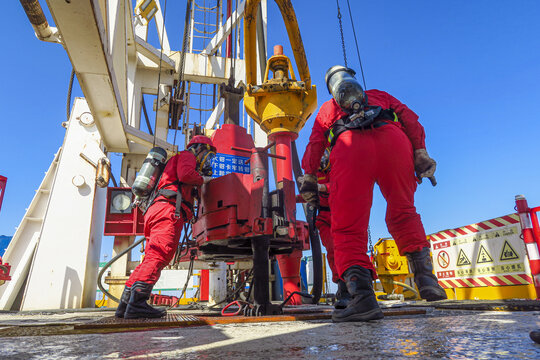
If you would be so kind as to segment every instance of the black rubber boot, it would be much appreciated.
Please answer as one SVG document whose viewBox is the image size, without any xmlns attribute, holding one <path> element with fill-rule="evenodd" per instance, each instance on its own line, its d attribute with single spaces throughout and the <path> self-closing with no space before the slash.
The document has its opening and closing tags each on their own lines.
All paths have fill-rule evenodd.
<svg viewBox="0 0 540 360">
<path fill-rule="evenodd" d="M 346 270 L 343 276 L 345 280 L 348 291 L 352 298 L 347 306 L 343 309 L 335 309 L 332 315 L 332 320 L 335 322 L 366 321 L 380 319 L 384 316 L 377 302 L 372 286 L 372 276 L 370 270 L 357 266 L 352 266 Z"/>
<path fill-rule="evenodd" d="M 349 303 L 352 297 L 351 296 L 347 289 L 347 287 L 346 283 L 342 280 L 338 280 L 338 289 L 336 293 L 336 302 L 334 305 L 335 309 L 344 309 Z"/>
<path fill-rule="evenodd" d="M 129 302 L 125 311 L 124 317 L 125 319 L 146 318 L 158 318 L 163 317 L 166 313 L 166 311 L 157 309 L 149 305 L 147 302 L 150 297 L 153 286 L 152 284 L 145 283 L 141 281 L 137 281 L 132 285 L 131 290 L 131 294 Z"/>
<path fill-rule="evenodd" d="M 438 283 L 437 277 L 433 273 L 433 266 L 430 254 L 430 249 L 426 247 L 419 251 L 411 253 L 405 253 L 412 271 L 414 274 L 414 280 L 419 290 L 421 298 L 430 301 L 435 301 L 448 299 L 444 290 Z"/>
<path fill-rule="evenodd" d="M 539 344 L 540 344 L 540 329 L 536 330 L 534 330 L 530 332 L 530 338 L 535 342 Z"/>
<path fill-rule="evenodd" d="M 126 308 L 130 299 L 131 292 L 131 288 L 127 286 L 125 286 L 122 295 L 120 299 L 120 302 L 115 313 L 115 316 L 119 318 L 123 318 L 126 310 Z"/>
</svg>

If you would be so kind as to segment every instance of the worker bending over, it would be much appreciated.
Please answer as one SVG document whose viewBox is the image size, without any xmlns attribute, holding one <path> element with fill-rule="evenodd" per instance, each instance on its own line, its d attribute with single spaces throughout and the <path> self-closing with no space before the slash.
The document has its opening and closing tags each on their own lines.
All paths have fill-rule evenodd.
<svg viewBox="0 0 540 360">
<path fill-rule="evenodd" d="M 326 74 L 326 83 L 333 98 L 322 105 L 316 118 L 302 163 L 305 174 L 300 191 L 306 202 L 318 206 L 319 199 L 316 174 L 323 154 L 329 142 L 332 148 L 330 156 L 331 169 L 330 195 L 329 199 L 336 269 L 345 282 L 352 299 L 345 309 L 335 309 L 332 318 L 334 322 L 353 321 L 365 321 L 382 318 L 383 314 L 377 303 L 371 281 L 376 277 L 375 270 L 367 254 L 367 232 L 374 185 L 378 184 L 387 202 L 386 223 L 402 255 L 406 255 L 414 275 L 414 279 L 422 298 L 430 301 L 446 299 L 446 295 L 434 275 L 429 246 L 422 223 L 414 205 L 414 195 L 417 185 L 423 177 L 433 178 L 436 162 L 429 157 L 425 147 L 425 134 L 416 114 L 398 100 L 384 91 L 374 90 L 364 91 L 354 77 L 354 71 L 342 66 L 333 66 Z"/>
<path fill-rule="evenodd" d="M 328 263 L 332 273 L 332 281 L 338 285 L 338 289 L 336 293 L 336 302 L 334 305 L 336 309 L 342 309 L 347 306 L 351 298 L 348 292 L 346 284 L 340 277 L 335 265 L 334 254 L 334 245 L 331 232 L 331 216 L 329 204 L 330 176 L 330 149 L 326 148 L 323 154 L 317 174 L 318 179 L 319 201 L 319 207 L 315 225 L 318 229 L 321 240 L 326 250 Z"/>
<path fill-rule="evenodd" d="M 159 279 L 162 269 L 169 264 L 176 252 L 184 222 L 190 221 L 193 216 L 193 193 L 194 187 L 200 186 L 210 178 L 203 179 L 202 175 L 211 170 L 210 160 L 216 150 L 209 138 L 201 135 L 195 135 L 188 145 L 187 150 L 182 151 L 168 160 L 144 216 L 144 234 L 147 240 L 145 255 L 142 262 L 137 266 L 127 281 L 117 309 L 115 315 L 126 319 L 141 318 L 157 318 L 165 315 L 165 310 L 158 310 L 147 303 L 154 285 Z"/>
</svg>

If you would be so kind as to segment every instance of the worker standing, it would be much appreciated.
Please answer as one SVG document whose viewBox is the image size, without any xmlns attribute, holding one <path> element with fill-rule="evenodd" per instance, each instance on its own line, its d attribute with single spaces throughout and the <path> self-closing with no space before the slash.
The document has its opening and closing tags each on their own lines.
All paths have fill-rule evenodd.
<svg viewBox="0 0 540 360">
<path fill-rule="evenodd" d="M 378 305 L 372 286 L 372 280 L 376 277 L 375 270 L 367 254 L 367 233 L 374 183 L 378 184 L 387 202 L 386 223 L 402 254 L 407 255 L 421 298 L 431 301 L 446 299 L 446 295 L 433 273 L 430 249 L 422 223 L 414 205 L 414 194 L 418 183 L 423 177 L 432 178 L 437 164 L 428 154 L 425 148 L 425 134 L 416 114 L 398 100 L 384 91 L 374 90 L 364 91 L 354 76 L 354 71 L 342 66 L 333 66 L 326 74 L 326 83 L 333 98 L 322 105 L 316 118 L 302 162 L 305 173 L 300 192 L 307 202 L 317 206 L 319 201 L 316 172 L 325 149 L 330 141 L 332 148 L 330 156 L 331 169 L 330 202 L 336 269 L 345 282 L 352 299 L 345 309 L 335 309 L 332 318 L 334 322 L 355 321 L 365 321 L 382 318 L 383 314 Z"/>
<path fill-rule="evenodd" d="M 351 298 L 348 292 L 346 284 L 340 277 L 335 265 L 334 254 L 334 246 L 331 231 L 331 214 L 329 204 L 330 174 L 330 149 L 326 148 L 322 156 L 320 166 L 317 173 L 318 181 L 319 201 L 319 207 L 315 225 L 318 229 L 321 240 L 326 250 L 328 263 L 332 274 L 332 281 L 338 285 L 336 296 L 336 302 L 333 306 L 337 309 L 344 309 L 348 304 Z"/>
<path fill-rule="evenodd" d="M 177 249 L 182 229 L 184 223 L 191 220 L 193 216 L 193 188 L 201 185 L 210 178 L 202 175 L 211 174 L 211 160 L 216 150 L 210 138 L 202 135 L 195 135 L 189 143 L 186 150 L 180 152 L 168 161 L 154 192 L 149 201 L 149 205 L 144 216 L 144 234 L 147 240 L 145 255 L 142 262 L 137 266 L 127 281 L 117 309 L 115 315 L 126 319 L 141 318 L 157 318 L 165 315 L 165 310 L 158 310 L 147 303 L 154 285 L 159 279 L 162 269 L 170 263 Z"/>
</svg>

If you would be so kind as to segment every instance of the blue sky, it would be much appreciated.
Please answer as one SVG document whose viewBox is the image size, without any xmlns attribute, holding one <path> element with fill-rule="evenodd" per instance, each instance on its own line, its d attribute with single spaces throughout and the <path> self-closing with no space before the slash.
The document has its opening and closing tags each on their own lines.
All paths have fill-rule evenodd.
<svg viewBox="0 0 540 360">
<path fill-rule="evenodd" d="M 540 204 L 540 188 L 537 183 L 540 173 L 537 157 L 537 139 L 540 132 L 540 117 L 535 109 L 540 100 L 540 49 L 539 32 L 540 3 L 532 0 L 508 1 L 499 0 L 455 1 L 353 1 L 351 3 L 368 87 L 388 91 L 418 113 L 426 130 L 428 151 L 438 162 L 437 174 L 438 184 L 434 189 L 427 181 L 417 190 L 416 203 L 428 234 L 512 213 L 515 194 L 524 194 L 532 207 Z M 63 139 L 67 89 L 71 66 L 62 46 L 38 41 L 18 1 L 11 1 L 6 4 L 3 28 L 12 35 L 3 45 L 2 67 L 4 74 L 0 92 L 3 114 L 0 127 L 0 141 L 3 155 L 0 162 L 0 174 L 9 178 L 0 217 L 0 234 L 12 236 Z M 330 97 L 324 86 L 324 73 L 331 66 L 343 61 L 334 1 L 294 1 L 313 81 L 318 86 L 319 106 Z M 277 6 L 269 1 L 269 52 L 275 44 L 285 44 L 285 55 L 292 55 Z M 179 49 L 185 2 L 170 2 L 167 17 L 168 34 L 174 49 Z M 372 209 L 371 226 L 374 238 L 389 236 L 384 221 L 385 203 L 377 189 Z M 359 70 L 346 2 L 341 0 L 349 66 Z M 313 122 L 312 117 L 300 134 L 298 145 L 302 156 Z M 77 86 L 73 96 L 83 96 Z"/>
</svg>

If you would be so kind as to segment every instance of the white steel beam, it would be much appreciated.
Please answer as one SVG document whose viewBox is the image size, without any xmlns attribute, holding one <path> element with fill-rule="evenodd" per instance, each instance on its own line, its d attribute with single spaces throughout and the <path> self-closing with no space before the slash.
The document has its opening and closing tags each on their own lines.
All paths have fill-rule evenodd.
<svg viewBox="0 0 540 360">
<path fill-rule="evenodd" d="M 205 56 L 200 54 L 186 53 L 185 60 L 184 80 L 198 83 L 215 84 L 227 83 L 231 73 L 231 61 L 235 61 L 234 68 L 235 78 L 237 81 L 245 79 L 245 63 L 243 59 L 231 59 L 223 57 L 213 56 Z M 175 60 L 178 72 L 180 52 L 175 52 L 170 56 Z"/>
<path fill-rule="evenodd" d="M 167 34 L 166 27 L 162 26 L 164 25 L 164 18 L 160 2 L 159 0 L 156 0 L 156 4 L 158 9 L 154 17 L 157 31 L 161 47 L 164 51 L 166 53 L 170 53 L 170 47 Z"/>
<path fill-rule="evenodd" d="M 154 143 L 154 138 L 153 136 L 138 129 L 129 125 L 126 125 L 125 128 L 128 139 L 133 141 L 138 144 L 142 145 L 146 147 L 146 153 L 153 147 Z M 163 148 L 167 151 L 172 152 L 177 152 L 177 146 L 169 143 L 157 137 L 156 137 L 155 141 L 155 145 Z"/>
<path fill-rule="evenodd" d="M 51 190 L 56 174 L 58 163 L 62 149 L 60 148 L 54 158 L 26 212 L 13 237 L 4 255 L 3 260 L 12 266 L 12 280 L 0 287 L 0 309 L 5 310 L 18 310 L 20 305 L 20 300 L 22 297 L 18 295 L 24 292 L 24 286 L 30 268 L 36 245 L 40 236 L 43 220 L 47 213 L 50 194 Z M 15 302 L 19 298 L 19 303 Z"/>
<path fill-rule="evenodd" d="M 21 310 L 60 309 L 70 308 L 93 307 L 95 301 L 97 273 L 105 215 L 106 189 L 97 187 L 95 180 L 96 176 L 96 168 L 90 163 L 96 163 L 103 154 L 101 146 L 101 138 L 85 100 L 76 97 L 68 125 L 54 181 L 51 188 L 47 211 L 44 217 L 43 224 L 28 277 L 25 293 L 22 302 Z"/>
<path fill-rule="evenodd" d="M 46 0 L 57 27 L 62 37 L 66 51 L 77 74 L 78 79 L 105 145 L 109 151 L 124 152 L 129 150 L 124 127 L 126 123 L 126 111 L 127 105 L 123 101 L 124 88 L 126 88 L 126 83 L 118 83 L 125 80 L 127 75 L 121 74 L 117 76 L 116 71 L 125 71 L 124 67 L 116 70 L 115 65 L 125 57 L 125 27 L 115 28 L 117 34 L 123 32 L 124 36 L 119 35 L 108 38 L 108 31 L 103 14 L 106 9 L 101 9 L 104 2 L 97 0 L 91 0 L 68 2 L 64 0 Z M 109 48 L 115 48 L 114 56 L 109 52 Z M 124 44 L 117 44 L 124 37 Z M 131 26 L 131 18 L 128 25 Z M 110 41 L 114 42 L 110 47 Z"/>
<path fill-rule="evenodd" d="M 107 0 L 107 22 L 108 44 L 108 52 L 112 59 L 115 79 L 117 84 L 123 112 L 126 115 L 128 106 L 127 95 L 127 35 L 126 26 L 128 23 L 131 27 L 131 21 L 126 22 L 126 0 Z"/>
<path fill-rule="evenodd" d="M 225 103 L 224 98 L 221 98 L 216 106 L 207 120 L 205 124 L 205 128 L 208 129 L 214 129 L 218 123 L 220 118 L 224 111 L 225 107 Z"/>
<path fill-rule="evenodd" d="M 136 80 L 137 70 L 137 59 L 136 54 L 129 54 L 128 59 L 127 85 L 128 95 L 128 125 L 134 126 L 139 129 L 140 123 L 140 119 L 141 105 L 142 95 L 141 88 L 137 84 Z"/>
<path fill-rule="evenodd" d="M 160 56 L 161 58 L 161 63 L 162 69 L 173 70 L 175 69 L 175 64 L 174 60 L 170 59 L 165 52 L 161 55 L 161 51 L 157 49 L 151 45 L 139 36 L 135 36 L 136 46 L 137 52 L 146 57 L 156 64 L 157 68 L 160 63 Z"/>
</svg>

